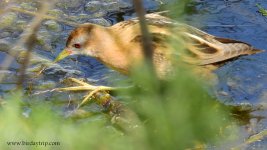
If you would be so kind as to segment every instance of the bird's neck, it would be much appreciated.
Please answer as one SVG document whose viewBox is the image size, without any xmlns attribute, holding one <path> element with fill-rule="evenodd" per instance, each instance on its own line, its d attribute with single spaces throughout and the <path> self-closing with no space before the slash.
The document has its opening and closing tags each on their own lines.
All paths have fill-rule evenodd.
<svg viewBox="0 0 267 150">
<path fill-rule="evenodd" d="M 131 52 L 136 49 L 131 48 L 125 46 L 127 42 L 123 38 L 120 34 L 110 28 L 100 27 L 95 30 L 94 31 L 94 47 L 97 51 L 97 55 L 96 58 L 103 63 L 108 66 L 124 74 L 128 74 L 133 61 L 133 59 L 137 58 L 141 58 L 140 57 L 129 54 Z M 135 54 L 139 55 L 138 53 Z"/>
</svg>

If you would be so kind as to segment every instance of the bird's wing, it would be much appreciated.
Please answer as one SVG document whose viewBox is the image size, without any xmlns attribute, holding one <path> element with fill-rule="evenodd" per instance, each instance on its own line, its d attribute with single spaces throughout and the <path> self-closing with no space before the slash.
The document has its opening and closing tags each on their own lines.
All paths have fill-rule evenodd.
<svg viewBox="0 0 267 150">
<path fill-rule="evenodd" d="M 249 44 L 241 41 L 218 37 L 209 34 L 192 26 L 186 24 L 180 23 L 171 19 L 160 15 L 155 13 L 146 15 L 148 25 L 155 25 L 165 27 L 171 27 L 172 33 L 178 33 L 175 35 L 183 37 L 181 38 L 185 40 L 185 45 L 186 51 L 184 52 L 190 55 L 185 55 L 184 60 L 190 63 L 198 64 L 203 65 L 211 64 L 220 62 L 242 55 L 252 54 L 262 52 L 262 50 L 255 49 Z"/>
<path fill-rule="evenodd" d="M 187 41 L 185 46 L 188 54 L 189 53 L 191 57 L 191 58 L 187 56 L 187 60 L 194 62 L 200 65 L 204 65 L 216 63 L 224 61 L 241 55 L 244 55 L 257 53 L 262 51 L 263 50 L 254 49 L 251 45 L 244 42 L 239 41 L 230 39 L 217 37 L 209 34 L 194 27 L 188 25 L 182 24 L 177 23 L 176 27 L 175 27 L 178 32 L 180 32 L 182 37 Z"/>
</svg>

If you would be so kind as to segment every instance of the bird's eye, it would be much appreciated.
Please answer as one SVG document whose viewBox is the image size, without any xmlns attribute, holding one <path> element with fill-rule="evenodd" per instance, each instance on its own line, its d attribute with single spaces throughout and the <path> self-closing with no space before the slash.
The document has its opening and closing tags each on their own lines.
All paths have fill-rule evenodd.
<svg viewBox="0 0 267 150">
<path fill-rule="evenodd" d="M 78 48 L 78 49 L 82 47 L 81 46 L 80 44 L 73 44 L 73 47 Z"/>
</svg>

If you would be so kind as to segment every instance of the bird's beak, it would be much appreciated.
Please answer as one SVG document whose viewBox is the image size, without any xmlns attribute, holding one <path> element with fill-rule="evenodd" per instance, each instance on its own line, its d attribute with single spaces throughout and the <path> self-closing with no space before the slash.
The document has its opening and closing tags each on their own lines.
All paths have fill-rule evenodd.
<svg viewBox="0 0 267 150">
<path fill-rule="evenodd" d="M 54 61 L 55 63 L 59 61 L 72 54 L 72 50 L 66 49 L 64 49 L 56 58 Z"/>
</svg>

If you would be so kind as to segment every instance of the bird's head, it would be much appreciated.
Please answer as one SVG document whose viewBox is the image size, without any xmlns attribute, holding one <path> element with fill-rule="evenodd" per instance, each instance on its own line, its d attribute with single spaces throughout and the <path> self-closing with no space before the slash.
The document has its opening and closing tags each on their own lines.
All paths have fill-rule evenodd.
<svg viewBox="0 0 267 150">
<path fill-rule="evenodd" d="M 68 56 L 73 55 L 79 54 L 84 55 L 92 56 L 93 57 L 97 57 L 97 53 L 94 47 L 95 47 L 93 43 L 92 42 L 94 37 L 93 31 L 95 27 L 96 29 L 96 25 L 92 24 L 83 24 L 72 31 L 69 36 L 67 40 L 65 49 L 59 54 L 55 60 L 55 62 L 57 62 L 63 59 Z"/>
</svg>

